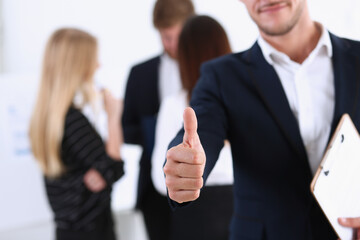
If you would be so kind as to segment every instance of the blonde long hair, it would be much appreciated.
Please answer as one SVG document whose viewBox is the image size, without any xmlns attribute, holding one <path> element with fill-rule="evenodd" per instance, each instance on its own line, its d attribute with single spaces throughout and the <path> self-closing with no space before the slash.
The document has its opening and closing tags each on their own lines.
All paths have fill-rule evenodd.
<svg viewBox="0 0 360 240">
<path fill-rule="evenodd" d="M 58 177 L 65 172 L 65 167 L 61 159 L 61 143 L 63 138 L 65 119 L 67 112 L 73 101 L 75 94 L 80 91 L 84 97 L 84 103 L 91 101 L 93 94 L 93 76 L 97 66 L 97 42 L 96 38 L 85 32 L 77 29 L 69 28 L 62 28 L 53 33 L 48 42 L 45 51 L 40 86 L 36 103 L 32 116 L 30 124 L 29 133 L 32 151 L 40 166 L 45 176 L 53 178 Z"/>
</svg>

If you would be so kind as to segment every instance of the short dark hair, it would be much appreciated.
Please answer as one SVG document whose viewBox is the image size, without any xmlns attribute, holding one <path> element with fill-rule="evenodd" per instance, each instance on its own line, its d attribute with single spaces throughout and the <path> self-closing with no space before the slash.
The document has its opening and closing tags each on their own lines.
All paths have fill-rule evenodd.
<svg viewBox="0 0 360 240">
<path fill-rule="evenodd" d="M 165 28 L 174 26 L 175 24 L 184 22 L 191 16 L 195 14 L 194 8 L 193 4 L 191 0 L 157 0 L 154 7 L 153 14 L 153 23 L 156 29 Z"/>
<path fill-rule="evenodd" d="M 231 47 L 226 33 L 222 26 L 214 19 L 208 16 L 194 16 L 188 19 L 185 23 L 179 38 L 178 51 L 178 59 L 181 78 L 183 87 L 188 93 L 190 98 L 193 89 L 200 75 L 200 67 L 203 62 L 223 55 L 231 53 Z"/>
</svg>

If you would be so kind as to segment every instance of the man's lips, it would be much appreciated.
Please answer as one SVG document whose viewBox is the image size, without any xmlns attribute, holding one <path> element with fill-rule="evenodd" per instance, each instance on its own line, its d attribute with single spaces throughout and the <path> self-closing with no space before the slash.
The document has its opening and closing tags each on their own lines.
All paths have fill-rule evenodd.
<svg viewBox="0 0 360 240">
<path fill-rule="evenodd" d="M 288 4 L 285 2 L 278 2 L 274 3 L 266 4 L 260 7 L 258 11 L 259 11 L 259 13 L 271 12 L 275 12 L 281 10 L 281 9 L 286 7 Z"/>
</svg>

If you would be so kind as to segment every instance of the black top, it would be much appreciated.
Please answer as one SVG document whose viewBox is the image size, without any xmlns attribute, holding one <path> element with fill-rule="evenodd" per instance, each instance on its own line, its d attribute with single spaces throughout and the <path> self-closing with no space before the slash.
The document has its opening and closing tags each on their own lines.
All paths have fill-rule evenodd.
<svg viewBox="0 0 360 240">
<path fill-rule="evenodd" d="M 104 212 L 110 207 L 111 185 L 124 174 L 123 161 L 116 161 L 107 155 L 105 149 L 105 145 L 99 135 L 86 118 L 78 109 L 71 107 L 68 112 L 65 119 L 65 128 L 62 142 L 61 157 L 66 169 L 66 173 L 58 179 L 51 179 L 45 178 L 46 190 L 50 205 L 53 211 L 57 228 L 60 229 L 85 231 L 100 230 L 105 226 L 99 226 L 99 219 L 103 218 Z M 91 168 L 96 168 L 107 182 L 106 188 L 98 193 L 94 193 L 87 189 L 83 182 L 84 174 Z"/>
</svg>

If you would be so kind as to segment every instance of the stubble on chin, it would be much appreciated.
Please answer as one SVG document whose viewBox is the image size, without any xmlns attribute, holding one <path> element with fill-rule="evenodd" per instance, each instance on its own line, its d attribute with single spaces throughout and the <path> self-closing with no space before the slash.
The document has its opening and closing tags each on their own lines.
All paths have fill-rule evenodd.
<svg viewBox="0 0 360 240">
<path fill-rule="evenodd" d="M 298 22 L 300 18 L 303 11 L 304 6 L 299 6 L 299 8 L 294 12 L 292 16 L 288 21 L 284 21 L 284 19 L 282 23 L 274 24 L 276 23 L 272 24 L 268 21 L 264 21 L 256 20 L 253 18 L 254 21 L 257 25 L 260 31 L 261 31 L 267 35 L 272 36 L 281 36 L 286 34 L 290 32 L 295 26 Z"/>
<path fill-rule="evenodd" d="M 258 27 L 260 30 L 261 31 L 267 35 L 272 36 L 280 36 L 284 35 L 288 33 L 294 28 L 295 24 L 296 23 L 286 23 L 281 26 L 275 26 L 277 27 L 269 26 L 263 26 L 258 24 Z"/>
</svg>

